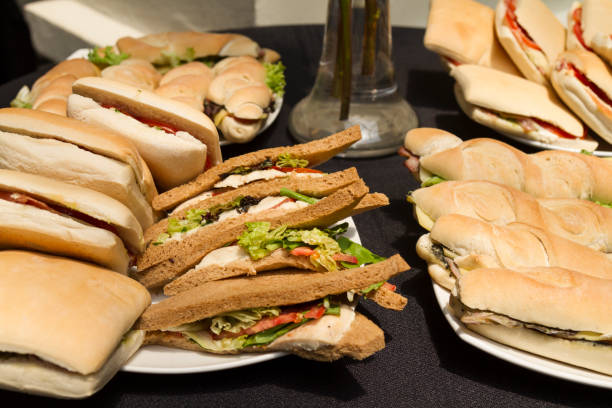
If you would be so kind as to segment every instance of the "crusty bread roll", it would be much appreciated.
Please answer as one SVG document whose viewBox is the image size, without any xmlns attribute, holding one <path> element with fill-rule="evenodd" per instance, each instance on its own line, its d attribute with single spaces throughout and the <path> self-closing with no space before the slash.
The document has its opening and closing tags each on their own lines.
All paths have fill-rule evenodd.
<svg viewBox="0 0 612 408">
<path fill-rule="evenodd" d="M 548 88 L 525 79 L 488 68 L 475 65 L 462 65 L 452 70 L 451 75 L 456 79 L 455 94 L 459 106 L 472 119 L 503 134 L 537 141 L 565 148 L 580 150 L 595 151 L 598 142 L 586 137 L 586 130 L 583 124 L 551 94 Z"/>
<path fill-rule="evenodd" d="M 422 226 L 429 230 L 440 217 L 449 214 L 458 214 L 475 218 L 497 225 L 505 225 L 516 222 L 523 223 L 547 230 L 561 237 L 606 253 L 612 253 L 612 209 L 600 205 L 590 201 L 571 198 L 536 199 L 530 195 L 504 185 L 485 181 L 449 181 L 429 187 L 417 189 L 409 194 L 414 203 L 417 219 Z"/>
<path fill-rule="evenodd" d="M 547 85 L 552 66 L 557 57 L 565 48 L 565 29 L 552 12 L 541 0 L 500 0 L 495 11 L 495 27 L 498 39 L 512 60 L 526 78 L 542 85 Z M 519 28 L 511 28 L 515 25 Z"/>
<path fill-rule="evenodd" d="M 544 151 L 528 155 L 502 142 L 492 139 L 480 138 L 466 141 L 452 148 L 440 151 L 430 155 L 420 157 L 420 175 L 436 175 L 446 180 L 485 180 L 500 183 L 528 193 L 536 197 L 551 198 L 578 198 L 607 203 L 612 202 L 612 187 L 608 181 L 612 176 L 612 163 L 607 160 L 585 154 L 553 150 Z M 419 135 L 420 145 L 426 145 L 426 136 Z M 408 139 L 405 146 L 409 146 L 413 143 Z M 410 131 L 405 138 L 412 139 Z"/>
<path fill-rule="evenodd" d="M 496 226 L 483 221 L 457 214 L 449 214 L 439 218 L 434 225 L 430 234 L 421 237 L 417 243 L 417 253 L 430 264 L 429 271 L 433 279 L 449 290 L 454 284 L 455 277 L 452 273 L 452 266 L 446 264 L 452 261 L 460 270 L 465 269 L 469 270 L 481 267 L 502 267 L 517 270 L 528 267 L 551 266 L 566 268 L 603 279 L 612 279 L 612 261 L 603 253 L 560 237 L 549 232 L 526 224 L 512 223 L 505 226 Z M 449 259 L 441 260 L 435 248 L 436 243 L 451 253 L 445 253 Z"/>
<path fill-rule="evenodd" d="M 227 33 L 222 34 L 193 32 L 166 32 L 147 35 L 137 39 L 132 37 L 124 37 L 119 39 L 116 44 L 119 51 L 130 54 L 132 58 L 141 58 L 157 65 L 168 65 L 173 58 L 187 60 L 210 56 L 232 56 L 249 55 L 255 57 L 260 56 L 261 50 L 258 44 L 243 35 Z"/>
<path fill-rule="evenodd" d="M 0 251 L 0 351 L 5 352 L 0 371 L 0 387 L 23 392 L 73 398 L 82 398 L 92 394 L 104 386 L 138 348 L 143 338 L 142 334 L 124 336 L 130 329 L 140 314 L 150 303 L 151 298 L 146 289 L 132 279 L 92 265 L 62 258 L 23 251 Z"/>
<path fill-rule="evenodd" d="M 59 63 L 41 77 L 36 80 L 32 87 L 30 95 L 32 101 L 36 101 L 40 93 L 52 82 L 58 78 L 65 75 L 72 75 L 78 79 L 79 78 L 91 76 L 100 76 L 100 71 L 98 67 L 86 59 L 72 59 L 70 60 L 66 60 Z"/>
<path fill-rule="evenodd" d="M 159 87 L 155 91 L 156 94 L 182 102 L 199 111 L 203 111 L 204 107 L 204 100 L 208 92 L 209 87 L 214 75 L 212 70 L 204 64 L 196 61 L 181 65 L 170 70 L 163 77 Z"/>
<path fill-rule="evenodd" d="M 612 144 L 612 71 L 597 55 L 585 50 L 573 50 L 561 54 L 556 63 L 551 76 L 552 85 L 559 96 L 586 124 L 605 140 Z"/>
<path fill-rule="evenodd" d="M 506 54 L 495 36 L 494 27 L 494 11 L 489 7 L 472 0 L 433 0 L 430 4 L 430 10 L 424 40 L 424 44 L 426 48 L 441 55 L 449 65 L 462 64 L 478 64 L 515 75 L 521 75 L 513 63 Z"/>
<path fill-rule="evenodd" d="M 130 58 L 124 60 L 118 65 L 110 66 L 102 70 L 101 75 L 102 77 L 144 89 L 153 90 L 159 86 L 161 75 L 150 62 L 140 59 Z"/>
<path fill-rule="evenodd" d="M 607 374 L 612 374 L 612 362 L 609 343 L 606 339 L 612 332 L 612 323 L 608 312 L 610 308 L 609 294 L 612 289 L 612 282 L 587 276 L 576 272 L 558 268 L 535 268 L 519 272 L 506 269 L 482 269 L 465 272 L 461 275 L 454 295 L 450 301 L 451 311 L 471 330 L 504 344 L 542 356 Z"/>
<path fill-rule="evenodd" d="M 134 214 L 144 229 L 152 224 L 155 217 L 149 203 L 157 193 L 150 171 L 132 143 L 117 134 L 75 120 L 44 112 L 26 109 L 5 108 L 0 110 L 0 168 L 3 168 L 37 174 L 89 188 L 108 195 L 126 205 Z"/>
</svg>

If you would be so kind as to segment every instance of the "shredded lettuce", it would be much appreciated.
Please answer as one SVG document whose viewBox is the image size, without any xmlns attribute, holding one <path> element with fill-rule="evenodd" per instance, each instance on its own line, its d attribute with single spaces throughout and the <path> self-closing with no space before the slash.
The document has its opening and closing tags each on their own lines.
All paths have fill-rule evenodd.
<svg viewBox="0 0 612 408">
<path fill-rule="evenodd" d="M 246 335 L 233 338 L 226 338 L 217 340 L 213 340 L 207 331 L 202 332 L 182 332 L 182 334 L 199 345 L 201 347 L 206 350 L 221 352 L 222 351 L 231 351 L 243 348 L 247 337 Z"/>
<path fill-rule="evenodd" d="M 372 264 L 385 260 L 386 258 L 380 256 L 373 253 L 364 247 L 357 243 L 345 237 L 338 237 L 336 240 L 340 247 L 342 252 L 346 254 L 349 254 L 357 258 L 357 264 L 353 264 L 345 262 L 341 262 L 342 266 L 346 268 L 353 268 L 358 267 L 363 265 Z"/>
<path fill-rule="evenodd" d="M 31 109 L 32 107 L 30 93 L 30 89 L 26 86 L 22 86 L 18 92 L 16 96 L 10 103 L 11 107 Z"/>
<path fill-rule="evenodd" d="M 276 317 L 281 313 L 281 309 L 277 307 L 263 307 L 224 313 L 216 316 L 211 319 L 210 331 L 218 335 L 223 331 L 227 331 L 233 333 L 237 333 L 252 326 L 265 317 Z"/>
<path fill-rule="evenodd" d="M 118 65 L 124 60 L 130 57 L 130 54 L 124 53 L 116 53 L 112 46 L 107 46 L 103 48 L 101 47 L 96 47 L 91 50 L 88 54 L 88 60 L 96 65 L 101 68 L 114 65 Z M 100 53 L 103 52 L 103 55 Z"/>
<path fill-rule="evenodd" d="M 276 166 L 281 167 L 303 168 L 308 166 L 309 160 L 296 158 L 296 157 L 289 153 L 281 153 L 277 158 L 276 162 Z"/>
<path fill-rule="evenodd" d="M 284 72 L 286 67 L 280 61 L 276 63 L 265 63 L 263 64 L 266 70 L 266 75 L 265 82 L 267 86 L 271 89 L 273 93 L 280 97 L 283 96 L 286 83 Z"/>
<path fill-rule="evenodd" d="M 427 187 L 446 181 L 444 178 L 437 176 L 433 176 L 422 182 L 421 187 Z"/>
</svg>

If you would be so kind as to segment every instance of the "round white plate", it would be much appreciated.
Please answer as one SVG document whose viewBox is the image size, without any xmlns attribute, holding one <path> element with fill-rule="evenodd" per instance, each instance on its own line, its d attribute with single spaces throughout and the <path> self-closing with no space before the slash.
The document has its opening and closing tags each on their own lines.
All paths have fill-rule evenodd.
<svg viewBox="0 0 612 408">
<path fill-rule="evenodd" d="M 269 114 L 264 124 L 261 128 L 257 133 L 258 135 L 265 131 L 277 118 L 279 114 L 282 107 L 283 101 L 283 97 L 275 96 L 275 107 L 274 111 Z M 65 59 L 72 59 L 83 58 L 87 59 L 89 52 L 92 50 L 87 48 L 83 48 L 75 51 Z M 228 145 L 234 143 L 224 139 L 221 134 L 220 137 L 219 144 L 222 146 Z"/>
<path fill-rule="evenodd" d="M 435 296 L 444 315 L 451 327 L 462 340 L 483 351 L 516 365 L 547 375 L 575 382 L 598 387 L 612 389 L 612 377 L 597 373 L 589 370 L 576 367 L 523 351 L 498 343 L 469 330 L 452 314 L 448 306 L 449 299 L 450 295 L 448 291 L 435 283 L 432 283 Z"/>
<path fill-rule="evenodd" d="M 257 354 L 227 355 L 219 355 L 155 346 L 146 346 L 135 353 L 129 361 L 122 367 L 122 371 L 141 373 L 160 374 L 180 374 L 215 371 L 259 363 L 265 361 L 281 357 L 288 353 L 276 352 Z M 348 222 L 349 226 L 346 237 L 360 244 L 361 242 L 353 220 L 350 217 L 340 222 Z M 154 304 L 163 299 L 163 295 L 153 297 Z"/>
</svg>

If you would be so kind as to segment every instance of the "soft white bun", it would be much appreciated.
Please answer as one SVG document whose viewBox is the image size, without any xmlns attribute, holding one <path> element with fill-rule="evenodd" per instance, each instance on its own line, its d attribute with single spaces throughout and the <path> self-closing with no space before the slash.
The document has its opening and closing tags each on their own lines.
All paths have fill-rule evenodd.
<svg viewBox="0 0 612 408">
<path fill-rule="evenodd" d="M 115 107 L 122 111 L 139 118 L 156 121 L 186 132 L 199 140 L 207 146 L 207 154 L 211 166 L 222 162 L 218 133 L 213 123 L 206 115 L 179 102 L 142 89 L 103 78 L 90 77 L 80 79 L 73 84 L 73 93 L 92 98 L 98 103 Z"/>
<path fill-rule="evenodd" d="M 101 75 L 102 77 L 145 89 L 152 90 L 156 88 L 160 83 L 161 75 L 150 62 L 142 59 L 130 58 L 123 61 L 118 65 L 110 66 L 101 71 Z"/>
<path fill-rule="evenodd" d="M 104 128 L 126 137 L 134 143 L 150 169 L 157 186 L 163 191 L 185 183 L 205 170 L 207 146 L 186 132 L 180 131 L 175 135 L 169 134 L 160 129 L 156 129 L 145 124 L 132 117 L 101 106 L 91 98 L 74 94 L 69 97 L 68 104 L 68 115 L 81 121 Z"/>
<path fill-rule="evenodd" d="M 90 189 L 41 176 L 8 170 L 0 169 L 0 191 L 11 192 L 21 192 L 48 203 L 54 203 L 70 209 L 78 211 L 98 220 L 109 224 L 115 228 L 119 237 L 125 242 L 127 247 L 134 253 L 140 253 L 144 248 L 144 241 L 142 228 L 133 214 L 127 207 L 120 202 L 106 195 Z"/>
<path fill-rule="evenodd" d="M 209 87 L 214 75 L 212 70 L 207 66 L 200 62 L 194 61 L 189 63 L 175 67 L 166 73 L 161 80 L 160 85 L 155 91 L 156 94 L 179 101 L 186 104 L 199 111 L 203 111 L 204 107 L 204 100 L 207 94 Z"/>
<path fill-rule="evenodd" d="M 576 76 L 568 64 L 572 64 L 594 84 L 612 99 L 612 73 L 609 67 L 594 54 L 585 50 L 573 50 L 561 54 L 555 65 L 551 78 L 554 89 L 564 102 L 592 129 L 605 140 L 612 143 L 612 106 L 607 103 L 597 96 L 589 87 L 584 85 Z"/>
<path fill-rule="evenodd" d="M 611 23 L 612 19 L 612 0 L 584 0 L 582 6 L 582 21 L 583 37 L 586 44 L 592 47 L 594 38 L 599 35 L 608 36 L 612 34 L 612 27 Z"/>
<path fill-rule="evenodd" d="M 103 367 L 124 336 L 151 301 L 150 295 L 144 287 L 128 277 L 86 263 L 24 251 L 1 251 L 0 259 L 0 351 L 36 356 L 45 361 L 71 371 L 85 375 L 97 372 Z"/>
<path fill-rule="evenodd" d="M 546 85 L 552 65 L 558 54 L 565 49 L 565 29 L 546 5 L 541 0 L 515 0 L 516 8 L 515 13 L 518 23 L 541 49 L 541 52 L 527 47 L 523 48 L 516 39 L 505 21 L 507 6 L 504 0 L 500 0 L 495 11 L 495 26 L 497 37 L 509 56 L 526 78 L 539 84 Z M 528 56 L 525 50 L 541 56 L 536 63 Z"/>
<path fill-rule="evenodd" d="M 597 33 L 593 38 L 591 45 L 592 49 L 602 58 L 608 62 L 608 64 L 612 65 L 612 34 L 605 34 Z"/>
<path fill-rule="evenodd" d="M 230 116 L 228 116 L 219 124 L 219 128 L 224 137 L 229 141 L 237 143 L 245 143 L 253 139 L 263 124 L 263 121 L 251 121 L 247 123 L 241 122 Z"/>
</svg>

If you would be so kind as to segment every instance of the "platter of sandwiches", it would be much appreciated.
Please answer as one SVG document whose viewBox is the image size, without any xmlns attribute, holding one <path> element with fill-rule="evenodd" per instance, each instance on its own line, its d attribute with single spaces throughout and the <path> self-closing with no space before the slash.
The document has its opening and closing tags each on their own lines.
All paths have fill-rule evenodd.
<svg viewBox="0 0 612 408">
<path fill-rule="evenodd" d="M 407 158 L 405 165 L 423 186 L 407 195 L 418 223 L 427 231 L 416 242 L 416 253 L 426 262 L 436 298 L 448 322 L 461 339 L 491 354 L 515 364 L 546 374 L 599 387 L 612 388 L 611 320 L 608 312 L 611 306 L 609 294 L 612 289 L 612 206 L 612 192 L 607 181 L 612 175 L 612 165 L 609 160 L 588 154 L 553 150 L 527 154 L 495 139 L 482 138 L 465 141 L 446 131 L 432 128 L 419 128 L 407 132 L 403 153 Z"/>
<path fill-rule="evenodd" d="M 612 62 L 609 55 L 612 45 L 612 0 L 588 0 L 574 3 L 568 12 L 567 29 L 541 0 L 499 0 L 495 10 L 473 0 L 432 0 L 424 40 L 425 47 L 439 55 L 444 66 L 455 80 L 454 95 L 460 110 L 472 120 L 518 142 L 542 149 L 553 149 L 577 152 L 587 151 L 599 156 L 612 156 Z M 465 35 L 466 31 L 479 35 Z"/>
</svg>

